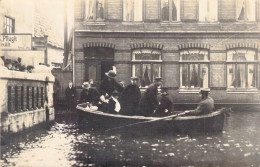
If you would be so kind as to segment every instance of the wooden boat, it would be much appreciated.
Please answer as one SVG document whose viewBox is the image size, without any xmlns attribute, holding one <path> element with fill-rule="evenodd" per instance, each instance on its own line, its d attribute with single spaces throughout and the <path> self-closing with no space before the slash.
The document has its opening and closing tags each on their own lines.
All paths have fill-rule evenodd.
<svg viewBox="0 0 260 167">
<path fill-rule="evenodd" d="M 93 129 L 102 129 L 104 130 L 113 129 L 127 132 L 128 133 L 131 131 L 135 133 L 139 132 L 142 133 L 145 131 L 147 133 L 179 133 L 183 134 L 190 133 L 211 133 L 220 132 L 223 130 L 225 114 L 227 113 L 228 109 L 220 109 L 206 115 L 196 116 L 179 116 L 172 118 L 168 118 L 136 116 L 129 116 L 116 114 L 112 114 L 99 111 L 92 110 L 88 108 L 85 108 L 86 104 L 80 104 L 76 107 L 80 118 L 85 119 L 85 123 Z M 140 123 L 144 121 L 146 123 Z M 135 126 L 130 126 L 133 124 Z"/>
</svg>

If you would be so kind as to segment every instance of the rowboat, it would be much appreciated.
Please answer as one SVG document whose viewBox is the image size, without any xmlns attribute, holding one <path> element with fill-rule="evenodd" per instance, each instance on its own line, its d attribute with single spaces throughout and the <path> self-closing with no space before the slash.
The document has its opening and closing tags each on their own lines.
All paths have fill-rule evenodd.
<svg viewBox="0 0 260 167">
<path fill-rule="evenodd" d="M 130 116 L 117 114 L 112 114 L 90 109 L 85 107 L 85 104 L 80 104 L 76 106 L 79 118 L 84 119 L 88 126 L 95 130 L 96 129 L 109 130 L 107 131 L 116 130 L 124 131 L 128 133 L 132 132 L 135 133 L 144 133 L 142 132 L 151 133 L 174 133 L 185 134 L 190 133 L 188 134 L 203 133 L 209 133 L 222 132 L 224 124 L 224 120 L 225 116 L 229 109 L 223 108 L 206 115 L 194 116 L 182 116 L 176 115 L 161 118 L 159 117 Z"/>
</svg>

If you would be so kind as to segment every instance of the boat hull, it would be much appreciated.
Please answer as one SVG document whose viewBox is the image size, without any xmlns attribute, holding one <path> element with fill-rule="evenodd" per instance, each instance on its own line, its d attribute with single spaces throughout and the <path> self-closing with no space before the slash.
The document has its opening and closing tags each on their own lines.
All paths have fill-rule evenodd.
<svg viewBox="0 0 260 167">
<path fill-rule="evenodd" d="M 221 110 L 213 112 L 213 113 L 201 116 L 193 116 L 177 117 L 173 119 L 171 118 L 158 121 L 148 122 L 144 124 L 139 124 L 132 126 L 125 126 L 127 125 L 146 121 L 150 121 L 158 119 L 158 117 L 131 116 L 118 115 L 114 114 L 105 113 L 100 111 L 87 111 L 83 106 L 78 105 L 77 110 L 80 119 L 89 127 L 93 130 L 106 130 L 116 128 L 118 132 L 137 133 L 144 134 L 142 133 L 163 134 L 175 133 L 182 134 L 213 133 L 220 132 L 223 130 L 225 114 Z M 117 127 L 123 127 L 118 129 Z"/>
</svg>

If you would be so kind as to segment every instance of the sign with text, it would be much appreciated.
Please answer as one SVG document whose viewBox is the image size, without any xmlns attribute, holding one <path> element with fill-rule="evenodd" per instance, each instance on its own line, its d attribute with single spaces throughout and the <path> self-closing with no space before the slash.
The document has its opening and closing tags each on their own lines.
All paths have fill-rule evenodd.
<svg viewBox="0 0 260 167">
<path fill-rule="evenodd" d="M 0 37 L 0 50 L 31 50 L 32 40 L 31 34 L 1 34 Z"/>
</svg>

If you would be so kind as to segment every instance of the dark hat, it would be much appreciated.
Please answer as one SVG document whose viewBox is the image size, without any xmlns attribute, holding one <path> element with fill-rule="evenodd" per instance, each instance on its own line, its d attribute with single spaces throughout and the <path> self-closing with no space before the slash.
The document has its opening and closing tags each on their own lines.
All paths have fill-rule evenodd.
<svg viewBox="0 0 260 167">
<path fill-rule="evenodd" d="M 112 96 L 119 95 L 119 92 L 116 90 L 115 89 L 112 93 Z"/>
<path fill-rule="evenodd" d="M 132 79 L 130 80 L 138 80 L 138 77 L 134 76 L 130 78 Z"/>
<path fill-rule="evenodd" d="M 113 71 L 111 70 L 106 73 L 104 74 L 110 78 L 115 78 L 116 77 L 116 73 Z"/>
<path fill-rule="evenodd" d="M 159 82 L 160 81 L 161 83 L 162 79 L 161 77 L 157 77 L 156 76 L 155 81 Z"/>
<path fill-rule="evenodd" d="M 209 88 L 201 88 L 200 91 L 200 93 L 207 92 L 208 92 L 209 94 L 210 90 Z"/>
</svg>

